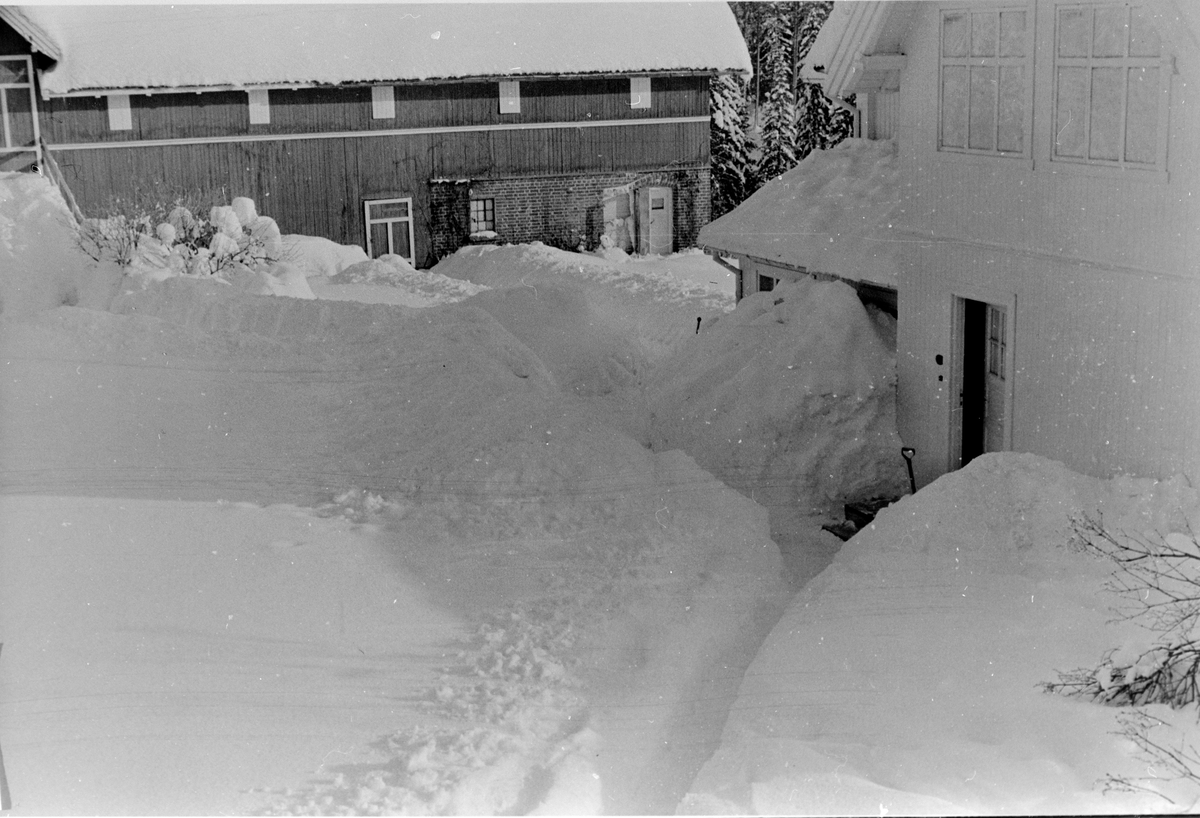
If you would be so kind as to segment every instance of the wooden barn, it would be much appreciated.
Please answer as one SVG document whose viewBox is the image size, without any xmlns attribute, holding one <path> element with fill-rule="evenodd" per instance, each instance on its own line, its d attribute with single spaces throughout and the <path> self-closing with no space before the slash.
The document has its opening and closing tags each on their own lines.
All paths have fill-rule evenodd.
<svg viewBox="0 0 1200 818">
<path fill-rule="evenodd" d="M 758 257 L 767 279 L 818 271 L 869 281 L 878 274 L 892 275 L 897 297 L 898 424 L 922 485 L 988 451 L 1035 452 L 1097 477 L 1120 473 L 1164 477 L 1180 472 L 1200 480 L 1200 61 L 1200 4 L 1183 0 L 944 0 L 916 2 L 838 2 L 810 51 L 807 69 L 829 97 L 856 106 L 859 139 L 820 161 L 870 162 L 828 190 L 830 220 L 812 216 L 802 196 L 774 219 L 717 220 L 704 232 L 717 248 Z M 801 165 L 789 185 L 819 184 Z"/>
<path fill-rule="evenodd" d="M 424 267 L 468 242 L 544 242 L 564 247 L 595 246 L 606 233 L 618 247 L 644 252 L 667 252 L 691 245 L 709 217 L 709 80 L 721 72 L 748 72 L 751 64 L 733 15 L 725 3 L 657 3 L 288 5 L 0 6 L 0 102 L 4 110 L 0 170 L 55 166 L 84 215 L 101 216 L 115 203 L 250 196 L 285 231 L 362 245 L 372 256 L 392 252 Z"/>
</svg>

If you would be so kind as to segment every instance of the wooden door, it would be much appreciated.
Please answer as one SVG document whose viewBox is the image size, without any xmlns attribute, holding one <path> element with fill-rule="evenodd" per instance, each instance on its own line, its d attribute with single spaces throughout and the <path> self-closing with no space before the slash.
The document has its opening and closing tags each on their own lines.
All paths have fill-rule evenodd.
<svg viewBox="0 0 1200 818">
<path fill-rule="evenodd" d="M 1005 306 L 964 298 L 956 298 L 954 319 L 955 355 L 952 384 L 957 393 L 956 405 L 951 409 L 951 468 L 960 468 L 985 452 L 1006 450 L 1006 423 L 1009 396 L 1008 371 L 1008 314 Z"/>
<path fill-rule="evenodd" d="M 985 408 L 983 422 L 983 440 L 984 452 L 1000 451 L 1005 448 L 1005 422 L 1007 411 L 1007 374 L 1006 370 L 1007 346 L 1006 334 L 1007 328 L 1007 310 L 1003 307 L 988 303 L 986 307 L 987 319 L 987 367 L 985 376 Z"/>
</svg>

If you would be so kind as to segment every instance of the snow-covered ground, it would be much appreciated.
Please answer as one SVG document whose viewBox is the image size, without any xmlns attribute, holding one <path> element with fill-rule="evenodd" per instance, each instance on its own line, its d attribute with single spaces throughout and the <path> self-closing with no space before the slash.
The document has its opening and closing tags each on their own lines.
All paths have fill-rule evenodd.
<svg viewBox="0 0 1200 818">
<path fill-rule="evenodd" d="M 699 253 L 617 261 L 534 246 L 465 249 L 428 272 L 307 237 L 284 237 L 290 267 L 229 284 L 183 277 L 127 276 L 75 253 L 62 204 L 40 178 L 0 176 L 0 742 L 15 814 L 295 812 L 515 813 L 1148 811 L 1170 805 L 1156 795 L 1103 795 L 1095 780 L 1107 774 L 1141 775 L 1145 767 L 1113 732 L 1119 711 L 1039 692 L 1058 670 L 1090 665 L 1129 638 L 1128 626 L 1107 625 L 1106 565 L 1064 547 L 1068 514 L 1099 507 L 1113 524 L 1178 532 L 1200 527 L 1200 501 L 1186 481 L 1094 481 L 1032 456 L 989 456 L 899 502 L 844 548 L 819 527 L 842 496 L 897 492 L 904 484 L 892 420 L 894 321 L 864 309 L 844 283 L 804 282 L 734 304 L 726 271 Z M 1188 806 L 1186 788 L 1152 783 Z M 1167 716 L 1195 734 L 1193 712 Z"/>
</svg>

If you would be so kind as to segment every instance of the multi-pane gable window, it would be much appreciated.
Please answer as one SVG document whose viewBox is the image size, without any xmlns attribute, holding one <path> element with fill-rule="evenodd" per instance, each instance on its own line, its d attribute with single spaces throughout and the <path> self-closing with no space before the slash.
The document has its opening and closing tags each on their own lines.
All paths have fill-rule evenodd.
<svg viewBox="0 0 1200 818">
<path fill-rule="evenodd" d="M 470 233 L 477 233 L 495 230 L 494 199 L 471 199 L 470 204 Z"/>
<path fill-rule="evenodd" d="M 994 8 L 987 10 L 945 10 L 941 22 L 939 150 L 1029 157 L 1029 56 L 1031 52 L 1027 35 L 1027 12 L 1023 9 Z"/>
<path fill-rule="evenodd" d="M 1124 5 L 1069 6 L 1057 8 L 1055 36 L 1055 86 L 1053 160 L 1076 161 L 1132 168 L 1161 169 L 1165 167 L 1166 112 L 1166 74 L 1159 37 L 1143 9 Z"/>
</svg>

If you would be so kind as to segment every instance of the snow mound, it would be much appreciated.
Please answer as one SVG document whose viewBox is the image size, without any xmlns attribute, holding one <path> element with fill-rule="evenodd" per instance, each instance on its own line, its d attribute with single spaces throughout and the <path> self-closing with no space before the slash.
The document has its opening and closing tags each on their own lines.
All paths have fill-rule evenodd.
<svg viewBox="0 0 1200 818">
<path fill-rule="evenodd" d="M 1056 670 L 1096 666 L 1104 652 L 1146 632 L 1132 623 L 1113 621 L 1114 597 L 1102 589 L 1114 566 L 1068 546 L 1072 515 L 1101 513 L 1109 529 L 1191 531 L 1200 521 L 1200 496 L 1185 479 L 1097 481 L 1031 454 L 988 454 L 886 509 L 839 552 L 831 566 L 796 596 L 748 669 L 718 751 L 700 773 L 682 807 L 691 812 L 803 814 L 1060 814 L 1161 812 L 1170 805 L 1152 791 L 1172 797 L 1182 807 L 1196 799 L 1187 782 L 1160 778 L 1141 793 L 1104 792 L 1098 780 L 1111 773 L 1145 781 L 1146 765 L 1118 735 L 1120 710 L 1044 693 L 1037 685 L 1056 679 Z M 1153 714 L 1168 723 L 1161 741 L 1196 740 L 1195 712 L 1174 713 L 1157 706 Z"/>
<path fill-rule="evenodd" d="M 308 276 L 335 276 L 345 268 L 369 259 L 364 250 L 356 245 L 340 245 L 326 238 L 291 234 L 281 236 L 282 258 L 293 264 Z"/>
<path fill-rule="evenodd" d="M 697 243 L 732 254 L 745 253 L 770 261 L 780 261 L 847 278 L 896 286 L 899 270 L 890 229 L 901 208 L 903 188 L 896 145 L 891 141 L 848 139 L 828 150 L 812 152 L 794 168 L 771 181 L 731 212 L 702 228 Z"/>
<path fill-rule="evenodd" d="M 731 313 L 704 325 L 702 332 L 660 363 L 647 386 L 653 446 L 658 450 L 680 447 L 720 478 L 770 508 L 791 507 L 820 511 L 848 497 L 903 493 L 906 482 L 894 423 L 895 363 L 893 319 L 879 311 L 867 311 L 848 284 L 807 279 L 746 298 Z"/>
<path fill-rule="evenodd" d="M 551 285 L 580 294 L 587 302 L 590 309 L 603 316 L 609 327 L 635 346 L 647 362 L 654 363 L 666 355 L 679 342 L 695 332 L 698 317 L 707 320 L 732 308 L 732 298 L 691 281 L 640 269 L 635 263 L 613 263 L 592 255 L 568 252 L 533 243 L 528 245 L 463 249 L 441 261 L 434 269 L 436 273 L 498 289 L 526 288 L 535 297 L 539 287 Z"/>
<path fill-rule="evenodd" d="M 112 270 L 100 272 L 76 247 L 73 217 L 56 186 L 42 176 L 26 173 L 0 173 L 0 314 L 7 316 L 23 315 L 64 305 L 103 306 L 112 295 L 120 275 Z"/>
<path fill-rule="evenodd" d="M 340 300 L 355 300 L 367 303 L 388 303 L 412 307 L 425 307 L 457 302 L 490 288 L 450 278 L 438 273 L 416 270 L 402 257 L 389 253 L 376 259 L 361 261 L 350 265 L 325 280 L 310 282 L 321 298 Z"/>
</svg>

